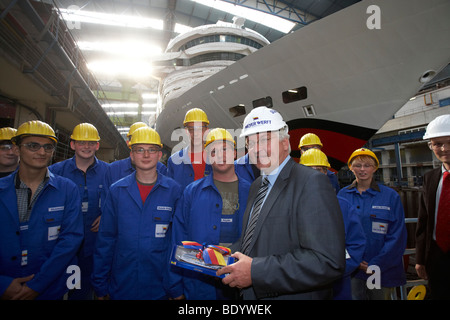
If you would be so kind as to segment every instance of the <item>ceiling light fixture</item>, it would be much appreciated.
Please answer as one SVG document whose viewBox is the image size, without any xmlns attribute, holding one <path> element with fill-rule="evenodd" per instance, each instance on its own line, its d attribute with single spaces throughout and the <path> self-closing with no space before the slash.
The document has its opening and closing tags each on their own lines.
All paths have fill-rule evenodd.
<svg viewBox="0 0 450 320">
<path fill-rule="evenodd" d="M 141 41 L 127 41 L 113 42 L 91 41 L 78 41 L 77 44 L 80 49 L 86 51 L 96 51 L 105 52 L 112 55 L 118 55 L 131 58 L 142 57 L 149 57 L 154 56 L 161 53 L 162 49 L 158 46 L 149 43 L 145 43 Z"/>
<path fill-rule="evenodd" d="M 143 17 L 112 14 L 80 10 L 81 9 L 76 10 L 60 8 L 59 10 L 63 19 L 67 21 L 78 22 L 90 23 L 133 28 L 146 29 L 150 28 L 152 29 L 163 30 L 163 25 L 164 23 L 162 19 L 145 18 Z"/>
<path fill-rule="evenodd" d="M 90 70 L 95 73 L 102 74 L 113 77 L 129 77 L 137 79 L 145 78 L 151 76 L 152 68 L 150 64 L 144 61 L 133 60 L 129 60 L 107 60 L 93 61 L 87 65 Z"/>
</svg>

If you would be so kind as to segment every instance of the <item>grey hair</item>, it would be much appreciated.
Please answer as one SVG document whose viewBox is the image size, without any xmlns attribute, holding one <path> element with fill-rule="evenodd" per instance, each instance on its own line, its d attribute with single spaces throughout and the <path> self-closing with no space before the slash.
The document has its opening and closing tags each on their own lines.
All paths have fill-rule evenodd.
<svg viewBox="0 0 450 320">
<path fill-rule="evenodd" d="M 286 125 L 278 131 L 279 133 L 279 139 L 282 140 L 287 139 L 289 140 L 290 138 L 288 125 Z M 289 142 L 289 154 L 291 151 L 291 146 Z"/>
</svg>

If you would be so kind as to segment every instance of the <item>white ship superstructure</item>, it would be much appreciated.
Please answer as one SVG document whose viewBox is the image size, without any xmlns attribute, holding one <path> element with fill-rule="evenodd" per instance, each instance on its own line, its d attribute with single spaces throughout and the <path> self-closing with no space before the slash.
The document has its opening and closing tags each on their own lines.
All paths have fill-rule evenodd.
<svg viewBox="0 0 450 320">
<path fill-rule="evenodd" d="M 160 97 L 157 107 L 156 118 L 161 112 L 169 101 L 177 98 L 189 89 L 237 61 L 246 56 L 269 44 L 268 40 L 260 34 L 250 29 L 243 27 L 244 19 L 235 16 L 233 23 L 229 23 L 220 21 L 215 24 L 199 26 L 185 33 L 179 35 L 170 41 L 165 52 L 154 64 L 156 76 L 160 81 L 159 93 Z"/>
</svg>

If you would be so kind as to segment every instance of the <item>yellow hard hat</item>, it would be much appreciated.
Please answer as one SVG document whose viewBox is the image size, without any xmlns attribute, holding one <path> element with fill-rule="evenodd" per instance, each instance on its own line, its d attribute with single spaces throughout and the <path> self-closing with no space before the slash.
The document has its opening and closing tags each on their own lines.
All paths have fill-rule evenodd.
<svg viewBox="0 0 450 320">
<path fill-rule="evenodd" d="M 235 146 L 235 142 L 232 136 L 226 129 L 222 128 L 217 128 L 210 130 L 208 134 L 207 133 L 206 141 L 204 146 L 205 148 L 211 143 L 215 141 L 227 141 L 232 142 Z"/>
<path fill-rule="evenodd" d="M 159 134 L 153 129 L 147 126 L 136 129 L 133 133 L 133 134 L 131 138 L 130 145 L 131 146 L 135 144 L 153 144 L 158 145 L 162 148 L 162 145 Z"/>
<path fill-rule="evenodd" d="M 362 148 L 355 150 L 351 155 L 348 160 L 348 164 L 349 168 L 352 161 L 355 157 L 364 155 L 372 157 L 375 160 L 376 164 L 376 168 L 378 168 L 379 164 L 378 158 L 376 156 L 372 151 L 366 148 Z"/>
<path fill-rule="evenodd" d="M 209 124 L 209 121 L 205 112 L 201 109 L 197 108 L 192 108 L 194 109 L 191 109 L 186 113 L 183 125 L 186 125 L 186 123 L 193 122 L 202 122 L 208 124 Z"/>
<path fill-rule="evenodd" d="M 328 159 L 324 152 L 320 150 L 316 149 L 309 149 L 302 154 L 300 160 L 300 164 L 302 164 L 306 166 L 323 166 L 329 168 L 331 167 L 328 161 Z"/>
<path fill-rule="evenodd" d="M 133 132 L 138 129 L 144 127 L 148 127 L 148 125 L 146 123 L 142 122 L 136 122 L 131 125 L 127 135 L 127 137 L 132 136 Z"/>
<path fill-rule="evenodd" d="M 99 141 L 100 139 L 98 132 L 95 126 L 89 123 L 81 123 L 76 126 L 73 130 L 72 134 L 70 138 L 73 140 L 80 141 Z"/>
<path fill-rule="evenodd" d="M 17 129 L 16 129 L 9 127 L 5 127 L 0 129 L 0 140 L 11 140 L 12 137 L 16 135 Z"/>
<path fill-rule="evenodd" d="M 47 123 L 37 120 L 33 120 L 24 123 L 18 127 L 15 137 L 10 138 L 14 144 L 21 138 L 27 136 L 39 136 L 46 137 L 51 139 L 57 143 L 57 139 L 54 130 Z"/>
<path fill-rule="evenodd" d="M 321 147 L 323 146 L 320 139 L 316 134 L 312 133 L 308 133 L 304 135 L 303 135 L 301 139 L 298 147 L 299 149 L 304 146 L 315 145 L 320 145 Z"/>
</svg>

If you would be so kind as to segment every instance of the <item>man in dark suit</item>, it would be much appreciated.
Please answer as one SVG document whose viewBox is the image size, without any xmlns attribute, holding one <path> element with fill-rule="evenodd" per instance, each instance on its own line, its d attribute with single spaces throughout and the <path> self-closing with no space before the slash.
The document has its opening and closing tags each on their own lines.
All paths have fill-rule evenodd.
<svg viewBox="0 0 450 320">
<path fill-rule="evenodd" d="M 434 153 L 437 159 L 442 162 L 441 166 L 428 172 L 424 175 L 423 186 L 423 193 L 421 197 L 417 227 L 416 232 L 416 270 L 419 277 L 428 280 L 428 286 L 430 290 L 432 299 L 450 299 L 450 190 L 448 187 L 450 183 L 450 115 L 444 115 L 438 117 L 429 123 L 423 139 L 430 139 L 429 146 Z"/>
<path fill-rule="evenodd" d="M 342 276 L 345 268 L 345 240 L 343 220 L 338 201 L 327 177 L 312 169 L 296 163 L 289 155 L 290 145 L 287 125 L 277 111 L 264 107 L 260 107 L 252 110 L 244 121 L 244 129 L 241 136 L 248 136 L 248 148 L 256 160 L 256 165 L 261 171 L 261 176 L 254 181 L 250 190 L 243 222 L 243 231 L 240 239 L 231 247 L 238 262 L 219 270 L 218 275 L 229 273 L 223 280 L 224 283 L 241 289 L 243 299 L 261 299 L 265 298 L 288 299 L 331 299 L 333 282 Z M 267 178 L 268 186 L 263 185 L 260 192 L 260 186 Z"/>
</svg>

